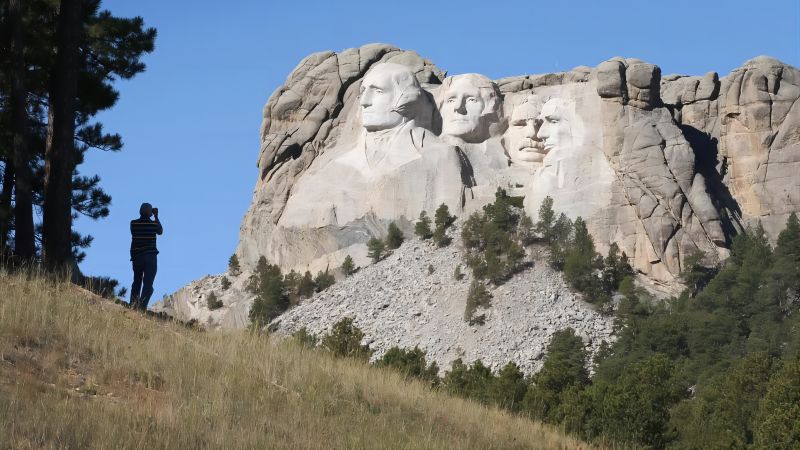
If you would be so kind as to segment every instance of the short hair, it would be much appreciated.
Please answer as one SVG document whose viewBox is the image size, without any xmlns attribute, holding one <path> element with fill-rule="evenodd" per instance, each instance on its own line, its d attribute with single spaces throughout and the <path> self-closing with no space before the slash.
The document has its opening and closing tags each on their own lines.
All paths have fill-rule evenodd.
<svg viewBox="0 0 800 450">
<path fill-rule="evenodd" d="M 474 86 L 478 88 L 481 96 L 484 100 L 484 107 L 481 113 L 481 117 L 493 115 L 498 122 L 502 117 L 502 102 L 503 96 L 498 87 L 491 79 L 483 75 L 475 73 L 468 73 L 445 78 L 440 89 L 441 94 L 437 103 L 437 106 L 440 110 L 447 96 L 447 92 L 455 81 L 463 79 L 467 80 Z"/>
<path fill-rule="evenodd" d="M 152 213 L 152 209 L 153 209 L 151 204 L 144 202 L 146 203 L 142 203 L 139 210 L 140 216 L 144 216 L 146 215 L 150 215 L 146 213 Z"/>
</svg>

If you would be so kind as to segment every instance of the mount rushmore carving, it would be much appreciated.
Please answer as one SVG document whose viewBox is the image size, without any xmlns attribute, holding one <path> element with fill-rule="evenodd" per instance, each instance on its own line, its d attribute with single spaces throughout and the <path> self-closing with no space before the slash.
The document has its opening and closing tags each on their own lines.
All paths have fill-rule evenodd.
<svg viewBox="0 0 800 450">
<path fill-rule="evenodd" d="M 614 58 L 593 68 L 581 67 L 562 73 L 514 77 L 494 81 L 476 73 L 450 76 L 414 52 L 376 43 L 339 53 L 321 52 L 304 59 L 264 107 L 258 179 L 252 203 L 243 222 L 237 254 L 245 266 L 253 266 L 261 255 L 285 269 L 318 270 L 338 266 L 347 254 L 366 264 L 366 242 L 373 236 L 382 236 L 392 220 L 408 233 L 422 210 L 431 213 L 442 202 L 456 215 L 470 214 L 492 200 L 498 186 L 523 199 L 526 211 L 536 221 L 539 205 L 546 196 L 554 198 L 554 208 L 573 218 L 583 216 L 602 253 L 614 242 L 628 255 L 634 268 L 656 282 L 672 283 L 680 272 L 684 258 L 698 249 L 714 261 L 726 257 L 731 237 L 759 218 L 774 239 L 790 212 L 800 210 L 800 105 L 800 74 L 797 69 L 766 57 L 755 58 L 722 80 L 714 73 L 702 77 L 662 76 L 658 67 L 635 59 Z"/>
</svg>

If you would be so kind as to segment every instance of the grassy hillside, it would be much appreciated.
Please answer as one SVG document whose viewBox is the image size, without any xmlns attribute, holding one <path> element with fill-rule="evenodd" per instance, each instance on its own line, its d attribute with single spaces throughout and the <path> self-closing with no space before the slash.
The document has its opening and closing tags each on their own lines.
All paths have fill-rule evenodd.
<svg viewBox="0 0 800 450">
<path fill-rule="evenodd" d="M 404 381 L 398 374 L 304 349 L 290 342 L 279 342 L 245 332 L 201 332 L 176 324 L 149 319 L 72 286 L 0 273 L 0 448 L 588 448 L 585 444 L 560 434 L 556 429 L 425 388 L 422 384 Z"/>
</svg>

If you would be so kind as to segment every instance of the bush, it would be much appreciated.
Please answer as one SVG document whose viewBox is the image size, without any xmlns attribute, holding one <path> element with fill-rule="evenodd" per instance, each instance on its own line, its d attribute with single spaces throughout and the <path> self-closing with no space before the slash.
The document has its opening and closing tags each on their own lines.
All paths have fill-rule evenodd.
<svg viewBox="0 0 800 450">
<path fill-rule="evenodd" d="M 379 367 L 387 367 L 399 371 L 407 377 L 416 378 L 428 382 L 433 386 L 438 385 L 439 381 L 438 373 L 439 369 L 437 364 L 433 362 L 428 365 L 426 361 L 425 352 L 415 346 L 413 350 L 400 349 L 396 346 L 389 349 L 375 364 Z"/>
<path fill-rule="evenodd" d="M 230 288 L 231 284 L 231 283 L 227 277 L 223 277 L 221 281 L 221 286 L 223 290 L 226 290 Z"/>
<path fill-rule="evenodd" d="M 365 361 L 368 361 L 373 352 L 367 345 L 361 345 L 364 335 L 362 331 L 354 325 L 352 318 L 343 318 L 333 326 L 331 333 L 322 338 L 321 346 L 336 356 L 341 357 L 348 357 Z"/>
<path fill-rule="evenodd" d="M 316 290 L 316 286 L 313 279 L 310 271 L 306 271 L 303 276 L 299 279 L 297 287 L 297 293 L 298 297 L 303 298 L 308 298 L 312 296 Z"/>
<path fill-rule="evenodd" d="M 431 223 L 430 219 L 425 211 L 422 211 L 416 224 L 415 225 L 415 235 L 419 238 L 423 240 L 431 238 L 432 234 L 431 227 L 430 228 Z"/>
<path fill-rule="evenodd" d="M 475 312 L 478 307 L 488 308 L 491 304 L 491 295 L 485 285 L 477 279 L 473 279 L 472 283 L 470 287 L 465 307 L 464 316 L 464 320 L 468 322 L 472 320 Z"/>
<path fill-rule="evenodd" d="M 394 222 L 391 222 L 388 227 L 386 240 L 386 244 L 387 248 L 391 250 L 399 248 L 402 244 L 404 240 L 404 236 L 401 230 L 397 226 Z"/>
<path fill-rule="evenodd" d="M 354 273 L 356 269 L 355 266 L 354 262 L 351 256 L 347 255 L 344 260 L 341 267 L 342 271 L 346 277 Z"/>
<path fill-rule="evenodd" d="M 367 244 L 368 250 L 368 256 L 372 259 L 373 263 L 376 263 L 383 259 L 384 256 L 385 246 L 384 242 L 381 240 L 373 237 L 369 240 Z"/>
<path fill-rule="evenodd" d="M 224 306 L 222 301 L 217 298 L 216 294 L 212 290 L 207 297 L 206 301 L 208 309 L 213 311 L 219 309 Z"/>
<path fill-rule="evenodd" d="M 461 265 L 459 264 L 455 267 L 453 275 L 454 280 L 459 281 L 463 279 L 464 275 L 461 270 Z"/>
</svg>

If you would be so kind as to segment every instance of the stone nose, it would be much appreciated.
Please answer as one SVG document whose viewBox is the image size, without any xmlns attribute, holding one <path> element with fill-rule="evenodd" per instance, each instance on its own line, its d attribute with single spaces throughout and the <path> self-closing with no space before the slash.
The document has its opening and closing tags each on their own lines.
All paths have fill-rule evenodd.
<svg viewBox="0 0 800 450">
<path fill-rule="evenodd" d="M 533 120 L 527 120 L 525 125 L 523 129 L 523 136 L 526 138 L 530 139 L 535 140 L 536 136 L 536 128 L 535 121 Z"/>
<path fill-rule="evenodd" d="M 372 103 L 372 97 L 369 90 L 365 90 L 361 95 L 359 101 L 360 106 L 365 107 L 369 107 Z"/>
<path fill-rule="evenodd" d="M 464 97 L 459 97 L 454 104 L 454 112 L 458 113 L 459 114 L 466 115 L 467 111 L 466 110 L 466 98 Z"/>
</svg>

